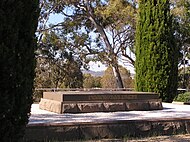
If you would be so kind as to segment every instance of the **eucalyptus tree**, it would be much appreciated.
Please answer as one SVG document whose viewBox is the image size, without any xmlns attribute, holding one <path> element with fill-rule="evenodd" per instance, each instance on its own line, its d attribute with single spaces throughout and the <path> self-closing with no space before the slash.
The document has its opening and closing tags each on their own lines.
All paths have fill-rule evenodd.
<svg viewBox="0 0 190 142">
<path fill-rule="evenodd" d="M 175 22 L 175 35 L 177 43 L 177 45 L 180 49 L 179 68 L 179 75 L 180 87 L 186 88 L 187 87 L 186 82 L 188 75 L 188 68 L 187 68 L 190 64 L 189 65 L 190 53 L 190 1 L 188 0 L 171 0 L 172 6 L 171 12 L 173 13 Z M 183 85 L 181 85 L 181 82 L 183 82 Z"/>
<path fill-rule="evenodd" d="M 84 74 L 84 78 L 83 85 L 84 88 L 91 88 L 95 87 L 94 84 L 95 80 L 94 82 L 94 78 L 91 74 L 87 73 L 89 74 Z"/>
<path fill-rule="evenodd" d="M 46 87 L 55 88 L 60 88 L 64 87 L 69 88 L 78 88 L 82 87 L 83 81 L 83 77 L 81 69 L 81 64 L 79 60 L 71 53 L 73 52 L 68 51 L 67 46 L 68 45 L 64 44 L 63 40 L 61 40 L 56 32 L 50 31 L 52 32 L 46 32 L 44 35 L 42 40 L 39 44 L 39 48 L 36 53 L 37 63 L 36 71 L 35 86 L 37 88 L 48 88 Z"/>
<path fill-rule="evenodd" d="M 112 66 L 117 81 L 118 87 L 123 87 L 122 79 L 121 78 L 118 67 L 118 60 L 125 58 L 129 63 L 134 64 L 134 59 L 130 56 L 129 51 L 133 51 L 134 35 L 135 26 L 136 1 L 118 0 L 55 0 L 41 1 L 41 16 L 40 21 L 39 32 L 43 32 L 44 30 L 55 29 L 59 32 L 61 37 L 67 45 L 70 51 L 71 51 L 80 58 L 82 62 L 87 63 L 91 60 L 98 60 L 108 65 Z M 58 14 L 62 15 L 63 21 L 56 24 L 53 24 L 47 27 L 44 21 L 47 21 L 48 17 L 51 13 Z"/>
<path fill-rule="evenodd" d="M 103 76 L 102 77 L 101 81 L 102 87 L 103 88 L 117 88 L 117 86 L 116 82 L 114 78 L 114 75 L 112 67 L 108 67 L 105 71 Z M 134 81 L 131 76 L 130 72 L 125 68 L 123 66 L 119 66 L 119 68 L 121 75 L 124 85 L 125 88 L 134 88 Z"/>
<path fill-rule="evenodd" d="M 178 46 L 181 48 L 181 52 L 185 57 L 185 53 L 187 58 L 190 58 L 189 56 L 190 40 L 190 8 L 190 1 L 188 0 L 172 0 L 171 3 L 172 3 L 172 7 L 171 12 L 173 13 L 176 26 L 175 27 L 176 32 L 175 33 L 176 38 L 178 42 Z M 181 63 L 183 64 L 184 62 L 182 61 Z"/>
</svg>

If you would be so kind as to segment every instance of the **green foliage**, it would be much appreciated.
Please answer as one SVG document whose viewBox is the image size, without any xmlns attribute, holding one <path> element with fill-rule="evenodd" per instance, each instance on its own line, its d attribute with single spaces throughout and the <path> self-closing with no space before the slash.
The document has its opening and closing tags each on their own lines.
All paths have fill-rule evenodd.
<svg viewBox="0 0 190 142">
<path fill-rule="evenodd" d="M 83 86 L 85 88 L 93 88 L 94 84 L 94 79 L 92 75 L 90 74 L 84 74 L 83 77 L 84 77 Z"/>
<path fill-rule="evenodd" d="M 102 88 L 101 79 L 103 78 L 99 76 L 98 77 L 94 77 L 94 87 L 101 88 Z"/>
<path fill-rule="evenodd" d="M 39 48 L 37 51 L 37 65 L 36 70 L 35 87 L 38 88 L 81 88 L 83 83 L 83 77 L 82 73 L 80 69 L 81 67 L 81 62 L 72 54 L 74 53 L 70 51 L 66 43 L 61 39 L 60 38 L 58 33 L 52 31 L 50 32 L 46 32 L 42 40 L 39 44 Z"/>
<path fill-rule="evenodd" d="M 103 6 L 98 6 L 100 7 L 95 8 L 95 11 L 96 15 L 100 15 L 101 16 L 103 20 L 103 24 L 106 26 L 107 26 L 114 23 L 117 30 L 118 30 L 122 29 L 120 28 L 128 24 L 132 25 L 133 27 L 135 24 L 135 16 L 136 10 L 132 4 L 125 0 L 109 0 L 108 4 Z M 126 14 L 127 12 L 127 16 Z"/>
<path fill-rule="evenodd" d="M 93 76 L 90 74 L 84 74 L 83 77 L 84 78 L 83 85 L 84 88 L 97 88 L 95 87 L 100 88 L 101 88 L 101 82 L 100 84 L 101 77 L 97 77 Z"/>
<path fill-rule="evenodd" d="M 83 77 L 84 78 L 83 85 L 84 88 L 97 88 L 95 87 L 100 88 L 101 88 L 101 77 L 95 77 L 90 74 L 84 74 Z"/>
<path fill-rule="evenodd" d="M 181 102 L 186 102 L 190 101 L 190 92 L 187 92 L 183 94 L 180 94 L 174 98 L 174 101 Z"/>
<path fill-rule="evenodd" d="M 180 68 L 178 71 L 178 87 L 181 88 L 186 89 L 190 88 L 190 67 L 186 67 L 184 68 Z"/>
<path fill-rule="evenodd" d="M 101 81 L 102 87 L 103 88 L 117 88 L 117 87 L 113 71 L 111 67 L 109 67 L 106 69 Z M 127 88 L 134 88 L 134 83 L 133 79 L 132 79 L 129 71 L 125 68 L 121 66 L 119 66 L 120 74 L 121 72 L 121 77 L 123 81 L 124 87 Z"/>
<path fill-rule="evenodd" d="M 174 34 L 172 17 L 170 14 L 170 7 L 169 0 L 156 1 L 152 1 L 141 0 L 139 3 L 139 15 L 137 24 L 135 49 L 136 51 L 136 61 L 135 65 L 136 71 L 136 91 L 142 91 L 155 92 L 160 93 L 160 97 L 164 101 L 171 102 L 177 93 L 177 84 L 178 56 L 179 52 L 175 42 Z"/>
<path fill-rule="evenodd" d="M 117 88 L 116 83 L 115 77 L 114 76 L 113 71 L 111 67 L 108 67 L 105 71 L 101 81 L 102 87 L 103 88 Z"/>
<path fill-rule="evenodd" d="M 66 88 L 81 88 L 83 85 L 83 76 L 82 72 L 80 68 L 81 68 L 80 62 L 78 62 L 75 60 L 73 59 L 75 58 L 70 58 L 72 59 L 67 60 L 66 65 L 66 70 L 67 70 L 64 80 L 64 84 Z"/>
<path fill-rule="evenodd" d="M 105 64 L 110 65 L 116 70 L 115 73 L 117 82 L 119 87 L 123 87 L 121 78 L 117 68 L 118 68 L 118 59 L 125 61 L 123 59 L 129 63 L 134 65 L 134 60 L 131 56 L 128 51 L 133 51 L 134 39 L 134 31 L 136 7 L 134 6 L 134 2 L 130 0 L 97 0 L 83 1 L 85 0 L 71 1 L 67 0 L 61 1 L 52 1 L 44 0 L 42 6 L 43 4 L 41 15 L 40 25 L 41 25 L 45 24 L 42 22 L 47 20 L 50 13 L 63 14 L 63 21 L 57 24 L 53 24 L 44 28 L 40 26 L 39 31 L 43 31 L 47 29 L 56 29 L 60 33 L 61 37 L 71 50 L 78 54 L 79 58 L 85 66 L 88 65 L 89 61 L 99 61 Z"/>
<path fill-rule="evenodd" d="M 190 58 L 190 24 L 190 1 L 188 0 L 171 0 L 172 6 L 171 12 L 173 13 L 175 22 L 175 35 L 177 43 L 177 46 L 179 46 L 180 50 L 179 66 L 184 66 L 184 65 Z"/>
<path fill-rule="evenodd" d="M 36 42 L 35 33 L 37 26 L 38 14 L 38 0 L 18 0 L 14 1 L 8 0 L 7 1 L 1 0 L 0 3 L 0 22 L 1 20 L 0 29 L 0 63 L 1 67 L 0 72 L 1 77 L 0 82 L 1 89 L 0 96 L 0 125 L 1 123 L 0 132 L 0 142 L 13 142 L 20 141 L 24 133 L 25 128 L 30 114 L 30 108 L 32 103 L 33 85 L 34 74 L 35 64 L 34 53 L 36 49 Z"/>
</svg>

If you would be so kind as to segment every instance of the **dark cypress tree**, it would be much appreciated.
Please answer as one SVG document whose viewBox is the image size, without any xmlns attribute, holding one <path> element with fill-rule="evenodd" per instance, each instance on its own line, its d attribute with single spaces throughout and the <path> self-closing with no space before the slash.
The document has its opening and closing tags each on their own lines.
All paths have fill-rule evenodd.
<svg viewBox="0 0 190 142">
<path fill-rule="evenodd" d="M 36 48 L 36 44 L 35 31 L 37 27 L 38 17 L 39 12 L 38 7 L 39 3 L 38 0 L 1 0 L 0 3 L 0 67 L 0 84 L 1 88 L 0 95 L 0 142 L 11 142 L 20 141 L 20 140 L 24 134 L 24 131 L 29 117 L 31 104 L 32 104 L 33 85 L 35 62 L 34 57 L 34 52 Z"/>
<path fill-rule="evenodd" d="M 136 50 L 136 62 L 135 66 L 136 70 L 136 87 L 137 91 L 143 91 L 156 92 L 160 93 L 160 97 L 164 101 L 171 102 L 175 96 L 177 92 L 177 77 L 178 67 L 177 69 L 178 61 L 178 57 L 179 51 L 175 43 L 173 27 L 172 23 L 172 17 L 170 14 L 170 7 L 169 0 L 140 0 L 139 5 L 139 14 L 136 32 L 136 44 L 135 42 Z"/>
</svg>

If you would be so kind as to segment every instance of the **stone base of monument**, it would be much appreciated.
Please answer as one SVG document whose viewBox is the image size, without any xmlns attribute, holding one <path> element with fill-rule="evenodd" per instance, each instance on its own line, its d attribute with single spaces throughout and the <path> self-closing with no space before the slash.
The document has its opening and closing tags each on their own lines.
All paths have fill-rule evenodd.
<svg viewBox="0 0 190 142">
<path fill-rule="evenodd" d="M 157 93 L 143 92 L 120 91 L 119 91 L 66 91 L 62 92 L 45 92 L 43 93 L 43 97 L 40 102 L 39 105 L 40 109 L 42 109 L 50 111 L 57 113 L 80 113 L 99 112 L 109 112 L 120 111 L 141 110 L 158 110 L 163 109 L 161 101 L 161 99 L 159 99 L 159 95 Z"/>
</svg>

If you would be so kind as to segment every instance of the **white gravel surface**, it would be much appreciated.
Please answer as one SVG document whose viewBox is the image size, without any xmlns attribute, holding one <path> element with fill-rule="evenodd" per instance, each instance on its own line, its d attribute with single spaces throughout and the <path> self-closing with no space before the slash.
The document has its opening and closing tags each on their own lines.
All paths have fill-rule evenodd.
<svg viewBox="0 0 190 142">
<path fill-rule="evenodd" d="M 158 119 L 177 118 L 190 118 L 190 105 L 183 105 L 167 103 L 163 103 L 164 110 L 146 111 L 135 111 L 115 112 L 104 112 L 90 113 L 70 114 L 72 113 L 59 114 L 39 109 L 39 105 L 37 104 L 33 104 L 31 110 L 31 115 L 29 120 L 29 124 L 49 123 L 66 123 L 64 124 L 75 122 L 103 122 L 119 120 L 141 120 L 152 119 L 150 120 Z"/>
</svg>

